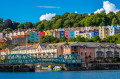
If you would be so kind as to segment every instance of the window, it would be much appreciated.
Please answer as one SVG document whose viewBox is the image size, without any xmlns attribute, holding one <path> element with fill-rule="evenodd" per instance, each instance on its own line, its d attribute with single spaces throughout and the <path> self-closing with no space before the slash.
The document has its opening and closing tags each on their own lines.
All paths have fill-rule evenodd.
<svg viewBox="0 0 120 79">
<path fill-rule="evenodd" d="M 101 50 L 101 47 L 99 45 L 98 50 Z"/>
<path fill-rule="evenodd" d="M 85 52 L 85 56 L 87 56 L 87 52 Z"/>
<path fill-rule="evenodd" d="M 87 48 L 85 47 L 84 45 L 83 49 Z"/>
<path fill-rule="evenodd" d="M 92 48 L 91 48 L 89 49 L 94 49 Z"/>
<path fill-rule="evenodd" d="M 83 52 L 81 52 L 81 56 L 83 56 Z"/>
<path fill-rule="evenodd" d="M 90 52 L 90 55 L 92 55 L 92 52 Z"/>
</svg>

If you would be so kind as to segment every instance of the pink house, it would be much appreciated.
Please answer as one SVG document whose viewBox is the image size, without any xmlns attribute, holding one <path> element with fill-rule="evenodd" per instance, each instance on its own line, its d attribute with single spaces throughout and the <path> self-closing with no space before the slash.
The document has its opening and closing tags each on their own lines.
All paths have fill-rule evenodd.
<svg viewBox="0 0 120 79">
<path fill-rule="evenodd" d="M 79 43 L 73 43 L 75 44 L 68 45 L 64 45 L 63 48 L 63 54 L 79 54 L 81 56 L 82 62 L 87 62 L 87 63 L 91 61 L 94 61 L 94 55 L 95 51 L 94 53 L 95 49 L 96 48 L 85 45 L 77 44 Z"/>
<path fill-rule="evenodd" d="M 68 38 L 69 38 L 69 31 L 65 31 L 65 37 Z"/>
</svg>

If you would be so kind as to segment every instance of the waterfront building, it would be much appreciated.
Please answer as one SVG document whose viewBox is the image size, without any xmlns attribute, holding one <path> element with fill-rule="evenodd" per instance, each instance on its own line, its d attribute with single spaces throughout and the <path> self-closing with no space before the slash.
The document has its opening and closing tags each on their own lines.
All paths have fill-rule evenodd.
<svg viewBox="0 0 120 79">
<path fill-rule="evenodd" d="M 86 25 L 85 29 L 86 31 L 90 31 L 90 27 L 87 27 Z"/>
<path fill-rule="evenodd" d="M 68 38 L 69 38 L 69 31 L 65 31 L 65 37 Z"/>
<path fill-rule="evenodd" d="M 62 52 L 61 46 L 65 43 L 57 43 L 53 44 L 43 43 L 39 43 L 37 47 L 37 50 L 38 58 L 56 58 L 60 55 L 63 55 Z"/>
<path fill-rule="evenodd" d="M 35 42 L 35 32 L 30 32 L 30 42 Z"/>
<path fill-rule="evenodd" d="M 37 49 L 36 45 L 27 45 L 23 46 L 18 46 L 14 48 L 11 50 L 11 54 L 27 54 L 36 58 L 37 58 Z"/>
<path fill-rule="evenodd" d="M 109 30 L 108 26 L 102 26 L 104 27 L 99 27 L 99 36 L 102 40 L 103 39 L 109 36 Z"/>
<path fill-rule="evenodd" d="M 108 60 L 110 63 L 113 59 L 114 58 L 120 58 L 120 47 L 117 45 L 113 43 L 112 44 L 108 43 L 100 43 L 102 44 L 98 44 L 95 49 L 95 59 L 101 62 L 105 62 L 103 61 Z"/>
<path fill-rule="evenodd" d="M 81 56 L 82 60 L 82 62 L 87 62 L 94 61 L 94 52 L 95 48 L 94 50 L 94 44 L 86 42 L 77 42 L 79 43 L 74 43 L 63 45 L 63 54 L 79 54 Z"/>
<path fill-rule="evenodd" d="M 40 38 L 40 32 L 35 32 L 35 42 L 39 42 Z"/>
<path fill-rule="evenodd" d="M 94 36 L 99 36 L 99 31 L 94 31 Z"/>
</svg>

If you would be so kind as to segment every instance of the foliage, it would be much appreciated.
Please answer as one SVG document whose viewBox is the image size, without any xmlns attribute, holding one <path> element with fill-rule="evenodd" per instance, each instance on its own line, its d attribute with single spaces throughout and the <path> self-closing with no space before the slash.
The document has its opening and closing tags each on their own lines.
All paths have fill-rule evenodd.
<svg viewBox="0 0 120 79">
<path fill-rule="evenodd" d="M 30 22 L 25 22 L 24 25 L 25 30 L 26 29 L 34 27 L 32 26 L 34 25 Z"/>
<path fill-rule="evenodd" d="M 39 42 L 40 43 L 58 43 L 60 41 L 59 38 L 47 35 L 48 36 L 42 36 Z"/>
<path fill-rule="evenodd" d="M 2 45 L 2 49 L 6 49 L 7 45 L 7 43 L 5 43 Z"/>
<path fill-rule="evenodd" d="M 19 45 L 16 43 L 12 45 L 17 46 Z"/>
</svg>

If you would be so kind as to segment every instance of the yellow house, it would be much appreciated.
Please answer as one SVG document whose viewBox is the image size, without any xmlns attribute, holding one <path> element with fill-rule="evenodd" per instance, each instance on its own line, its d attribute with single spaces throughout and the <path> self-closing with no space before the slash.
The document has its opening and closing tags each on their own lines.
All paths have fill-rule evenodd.
<svg viewBox="0 0 120 79">
<path fill-rule="evenodd" d="M 48 31 L 45 31 L 45 37 L 47 35 L 51 35 L 50 32 L 50 30 L 46 30 Z"/>
<path fill-rule="evenodd" d="M 89 38 L 89 32 L 85 32 L 84 35 L 85 38 Z"/>
<path fill-rule="evenodd" d="M 102 40 L 103 39 L 109 36 L 109 28 L 105 27 L 99 27 L 99 36 Z"/>
</svg>

